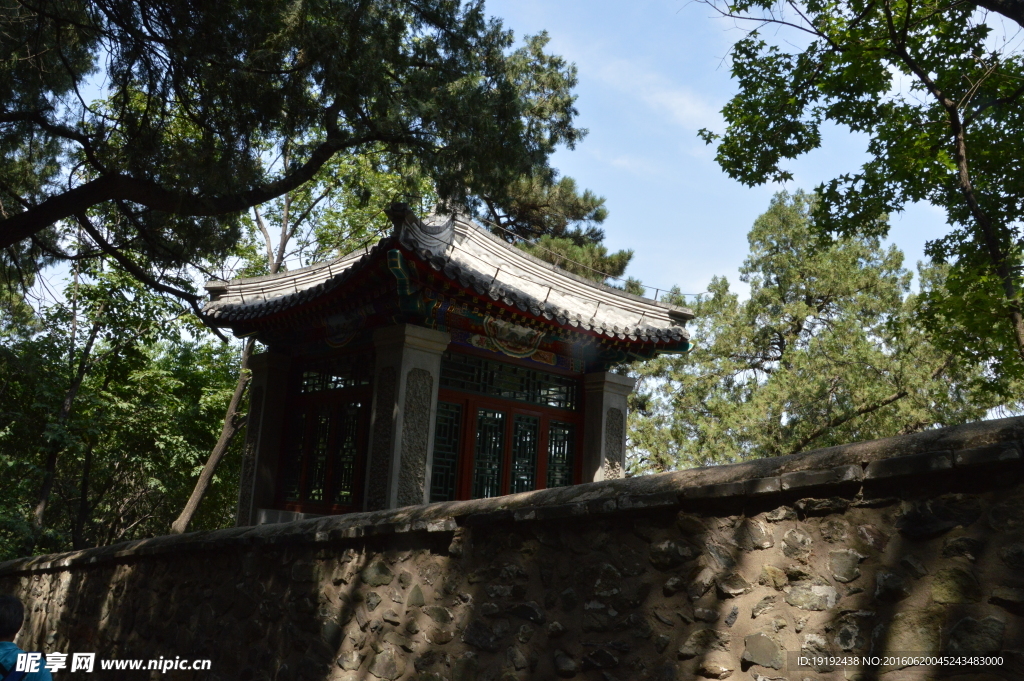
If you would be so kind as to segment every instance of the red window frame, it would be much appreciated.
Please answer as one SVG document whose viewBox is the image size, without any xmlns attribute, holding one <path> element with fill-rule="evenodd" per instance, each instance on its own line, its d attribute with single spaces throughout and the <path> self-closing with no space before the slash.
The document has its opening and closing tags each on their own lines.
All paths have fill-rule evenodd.
<svg viewBox="0 0 1024 681">
<path fill-rule="evenodd" d="M 362 507 L 368 447 L 372 384 L 303 394 L 300 390 L 303 373 L 314 367 L 300 367 L 295 370 L 289 381 L 288 413 L 283 430 L 278 466 L 277 507 L 283 510 L 324 515 L 341 514 L 360 511 Z M 331 502 L 335 491 L 333 487 L 335 457 L 330 456 L 339 445 L 341 409 L 355 401 L 361 402 L 356 439 L 356 456 L 353 475 L 352 503 L 343 505 Z M 326 468 L 324 476 L 324 501 L 309 501 L 300 498 L 305 494 L 312 461 L 312 456 L 317 424 L 316 416 L 324 405 L 329 409 L 331 426 L 328 435 Z M 299 475 L 300 500 L 285 500 L 283 482 L 292 444 L 299 433 L 293 432 L 295 421 L 294 416 L 303 410 L 311 417 L 304 420 L 302 438 L 303 445 L 302 468 Z"/>
<path fill-rule="evenodd" d="M 439 388 L 438 401 L 461 404 L 462 408 L 455 493 L 455 500 L 467 500 L 472 498 L 478 412 L 482 408 L 506 413 L 503 437 L 503 455 L 499 487 L 501 496 L 509 494 L 511 486 L 513 426 L 515 415 L 533 416 L 539 418 L 538 447 L 534 490 L 547 489 L 549 421 L 573 424 L 575 428 L 572 485 L 578 484 L 582 478 L 584 407 L 585 392 L 580 374 L 511 357 L 497 357 L 492 353 L 461 347 L 452 351 L 460 354 L 473 355 L 492 361 L 565 376 L 578 381 L 577 409 L 570 410 L 445 388 Z"/>
</svg>

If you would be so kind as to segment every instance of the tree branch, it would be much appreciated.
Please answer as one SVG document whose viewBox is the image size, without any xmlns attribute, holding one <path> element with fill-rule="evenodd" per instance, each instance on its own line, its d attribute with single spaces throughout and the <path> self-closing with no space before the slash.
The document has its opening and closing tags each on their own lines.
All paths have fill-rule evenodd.
<svg viewBox="0 0 1024 681">
<path fill-rule="evenodd" d="M 0 221 L 0 248 L 16 243 L 62 219 L 69 218 L 93 206 L 109 201 L 119 200 L 141 205 L 154 210 L 182 216 L 214 216 L 240 212 L 278 197 L 308 182 L 325 163 L 338 151 L 374 141 L 391 142 L 400 141 L 398 137 L 380 134 L 345 138 L 339 133 L 333 133 L 312 151 L 307 161 L 290 173 L 274 181 L 230 195 L 212 197 L 172 191 L 153 181 L 120 174 L 105 174 L 42 202 Z"/>
<path fill-rule="evenodd" d="M 202 320 L 207 321 L 207 317 L 199 304 L 201 297 L 162 283 L 152 277 L 113 246 L 106 241 L 84 213 L 75 215 L 77 221 L 99 247 L 116 261 L 130 274 L 141 282 L 155 290 L 172 295 L 187 302 L 197 316 Z M 213 324 L 207 324 L 208 328 L 214 332 L 224 343 L 230 342 Z"/>
</svg>

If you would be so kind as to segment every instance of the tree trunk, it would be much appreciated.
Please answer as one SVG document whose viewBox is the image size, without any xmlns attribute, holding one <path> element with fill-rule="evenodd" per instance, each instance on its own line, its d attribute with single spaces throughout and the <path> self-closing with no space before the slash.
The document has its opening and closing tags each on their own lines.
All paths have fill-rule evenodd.
<svg viewBox="0 0 1024 681">
<path fill-rule="evenodd" d="M 84 529 L 89 513 L 88 493 L 90 472 L 93 449 L 91 445 L 85 451 L 80 487 L 80 495 L 79 508 L 72 534 L 72 545 L 75 550 L 81 550 L 86 548 L 84 533 Z"/>
<path fill-rule="evenodd" d="M 226 412 L 220 436 L 197 481 L 196 486 L 178 518 L 172 524 L 170 532 L 174 534 L 184 533 L 194 516 L 211 483 L 215 471 L 241 425 L 237 417 L 250 377 L 248 370 L 249 359 L 254 345 L 253 339 L 248 339 L 244 346 L 238 380 Z"/>
</svg>

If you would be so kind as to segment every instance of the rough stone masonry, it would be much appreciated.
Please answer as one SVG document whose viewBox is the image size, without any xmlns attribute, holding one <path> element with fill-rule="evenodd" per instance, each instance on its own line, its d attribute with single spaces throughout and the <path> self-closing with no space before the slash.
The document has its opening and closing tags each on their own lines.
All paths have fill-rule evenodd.
<svg viewBox="0 0 1024 681">
<path fill-rule="evenodd" d="M 57 678 L 194 679 L 253 681 L 507 681 L 531 679 L 631 680 L 750 679 L 757 681 L 943 679 L 990 681 L 1024 680 L 1024 493 L 1021 451 L 1024 419 L 1004 419 L 771 459 L 486 499 L 151 539 L 86 551 L 11 561 L 0 565 L 0 588 L 24 598 L 31 612 L 19 645 L 48 652 L 96 652 L 100 658 L 211 658 L 209 672 L 61 672 Z M 1001 662 L 976 668 L 905 664 L 907 656 L 992 656 Z M 798 666 L 799 656 L 818 661 Z"/>
</svg>

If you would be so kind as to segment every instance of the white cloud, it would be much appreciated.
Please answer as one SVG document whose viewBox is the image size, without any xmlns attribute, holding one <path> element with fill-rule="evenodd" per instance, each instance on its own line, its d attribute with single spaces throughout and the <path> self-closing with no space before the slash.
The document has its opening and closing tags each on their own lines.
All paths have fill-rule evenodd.
<svg viewBox="0 0 1024 681">
<path fill-rule="evenodd" d="M 691 131 L 706 127 L 718 127 L 721 122 L 720 106 L 708 98 L 674 82 L 662 74 L 648 68 L 634 60 L 623 59 L 609 60 L 587 60 L 587 69 L 608 85 L 631 97 L 635 101 L 642 102 L 674 124 Z"/>
<path fill-rule="evenodd" d="M 663 169 L 649 158 L 627 154 L 618 156 L 609 160 L 609 165 L 626 171 L 632 174 L 641 176 L 650 175 L 658 175 L 662 173 Z"/>
</svg>

